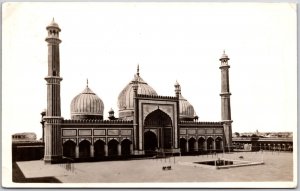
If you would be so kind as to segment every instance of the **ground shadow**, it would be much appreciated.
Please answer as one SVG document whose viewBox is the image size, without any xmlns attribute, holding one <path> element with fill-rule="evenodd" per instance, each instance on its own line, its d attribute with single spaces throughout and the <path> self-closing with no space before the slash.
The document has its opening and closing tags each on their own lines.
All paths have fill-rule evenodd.
<svg viewBox="0 0 300 191">
<path fill-rule="evenodd" d="M 44 177 L 30 178 L 26 178 L 22 172 L 19 167 L 16 163 L 17 162 L 13 162 L 12 165 L 12 181 L 16 183 L 61 183 L 61 181 L 60 181 L 54 177 Z"/>
</svg>

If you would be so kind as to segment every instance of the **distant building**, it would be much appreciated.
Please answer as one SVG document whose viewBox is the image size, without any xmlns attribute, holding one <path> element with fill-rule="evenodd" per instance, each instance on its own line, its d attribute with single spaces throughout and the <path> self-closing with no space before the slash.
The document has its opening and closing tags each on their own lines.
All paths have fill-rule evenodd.
<svg viewBox="0 0 300 191">
<path fill-rule="evenodd" d="M 36 134 L 32 132 L 26 132 L 22 133 L 16 133 L 12 135 L 12 141 L 35 141 L 37 138 Z"/>
<path fill-rule="evenodd" d="M 247 132 L 239 133 L 239 136 L 242 137 L 250 137 L 254 135 L 258 136 L 259 137 L 279 137 L 286 138 L 291 137 L 291 138 L 293 137 L 293 133 L 291 132 L 258 132 L 258 130 L 255 131 L 257 132 Z M 237 137 L 239 137 L 235 135 L 237 134 L 235 134 L 232 136 Z"/>
<path fill-rule="evenodd" d="M 16 133 L 12 135 L 12 161 L 20 161 L 35 160 L 43 159 L 44 145 L 41 140 L 37 140 L 36 138 L 36 134 L 34 133 L 29 132 L 26 132 L 22 133 Z"/>
<path fill-rule="evenodd" d="M 251 136 L 253 137 L 233 137 L 233 144 L 234 148 L 238 150 L 255 151 L 263 150 L 280 151 L 293 151 L 293 138 L 289 137 L 282 138 L 280 137 L 255 137 Z"/>
<path fill-rule="evenodd" d="M 59 38 L 60 29 L 57 23 L 53 20 L 47 28 L 48 34 L 46 40 L 48 44 L 48 74 L 45 79 L 47 82 L 47 110 L 44 118 L 45 124 L 44 131 L 45 146 L 44 161 L 52 163 L 59 162 L 63 157 L 83 159 L 102 157 L 145 155 L 157 151 L 177 153 L 175 152 L 187 153 L 210 150 L 217 151 L 232 147 L 231 113 L 230 106 L 229 73 L 228 57 L 224 52 L 220 59 L 221 63 L 220 67 L 221 71 L 221 102 L 222 120 L 215 122 L 205 122 L 199 121 L 193 106 L 185 99 L 181 93 L 181 86 L 177 81 L 175 84 L 175 96 L 159 96 L 156 91 L 143 80 L 139 72 L 139 67 L 133 78 L 121 92 L 118 98 L 119 116 L 118 120 L 114 116 L 114 111 L 110 109 L 109 116 L 109 120 L 103 120 L 104 103 L 90 88 L 87 83 L 86 88 L 71 101 L 71 119 L 65 119 L 61 116 L 60 85 L 62 79 L 60 76 L 60 69 L 59 46 L 61 42 Z"/>
</svg>

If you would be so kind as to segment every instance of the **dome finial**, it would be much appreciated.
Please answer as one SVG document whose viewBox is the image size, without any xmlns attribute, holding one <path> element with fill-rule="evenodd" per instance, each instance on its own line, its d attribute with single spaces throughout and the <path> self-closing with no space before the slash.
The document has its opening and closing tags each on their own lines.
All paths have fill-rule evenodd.
<svg viewBox="0 0 300 191">
<path fill-rule="evenodd" d="M 86 87 L 88 87 L 88 79 L 87 77 L 86 82 L 87 83 Z"/>
<path fill-rule="evenodd" d="M 137 74 L 139 77 L 139 63 L 137 66 Z"/>
</svg>

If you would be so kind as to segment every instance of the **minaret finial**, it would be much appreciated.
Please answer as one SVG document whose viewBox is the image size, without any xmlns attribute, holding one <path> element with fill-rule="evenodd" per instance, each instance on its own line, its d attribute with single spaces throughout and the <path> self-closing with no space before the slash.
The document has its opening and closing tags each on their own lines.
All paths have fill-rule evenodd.
<svg viewBox="0 0 300 191">
<path fill-rule="evenodd" d="M 137 66 L 137 74 L 139 77 L 139 63 Z"/>
<path fill-rule="evenodd" d="M 181 89 L 180 85 L 176 79 L 176 82 L 174 86 L 175 86 L 175 93 L 176 97 L 180 97 L 179 96 L 181 93 Z"/>
<path fill-rule="evenodd" d="M 223 51 L 223 54 L 225 54 L 225 48 Z"/>
<path fill-rule="evenodd" d="M 86 87 L 88 87 L 88 77 L 86 81 L 87 83 Z"/>
</svg>

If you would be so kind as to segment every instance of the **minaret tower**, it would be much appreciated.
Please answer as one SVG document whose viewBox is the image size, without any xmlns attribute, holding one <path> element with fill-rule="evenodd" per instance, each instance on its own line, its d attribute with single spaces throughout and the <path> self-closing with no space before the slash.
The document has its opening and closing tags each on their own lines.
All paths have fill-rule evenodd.
<svg viewBox="0 0 300 191">
<path fill-rule="evenodd" d="M 60 82 L 63 80 L 60 76 L 60 68 L 59 45 L 62 42 L 59 38 L 59 33 L 61 30 L 58 25 L 53 19 L 51 23 L 46 28 L 48 32 L 48 35 L 45 40 L 48 44 L 48 76 L 44 78 L 47 82 L 47 107 L 46 116 L 44 117 L 45 121 L 45 146 L 44 159 L 45 163 L 54 163 L 59 162 L 62 158 L 62 153 L 61 130 L 61 123 L 63 119 L 61 116 L 61 111 L 60 88 Z"/>
<path fill-rule="evenodd" d="M 139 64 L 137 67 L 137 72 L 134 76 L 133 84 L 132 86 L 133 90 L 134 108 L 133 124 L 134 130 L 133 135 L 134 133 L 134 145 L 133 143 L 134 154 L 139 154 L 139 152 L 143 149 L 140 146 L 139 142 L 142 141 L 139 138 L 139 133 L 138 118 L 138 101 L 137 97 L 138 93 L 138 84 L 139 68 Z"/>
<path fill-rule="evenodd" d="M 229 87 L 229 70 L 230 66 L 228 64 L 229 57 L 225 54 L 224 50 L 223 54 L 219 60 L 221 61 L 221 66 L 219 67 L 221 70 L 221 94 L 220 92 L 221 100 L 221 110 L 222 120 L 224 123 L 224 127 L 225 139 L 226 147 L 230 149 L 232 145 L 232 127 L 231 125 L 233 121 L 231 120 L 231 116 L 230 97 L 231 95 Z"/>
</svg>

